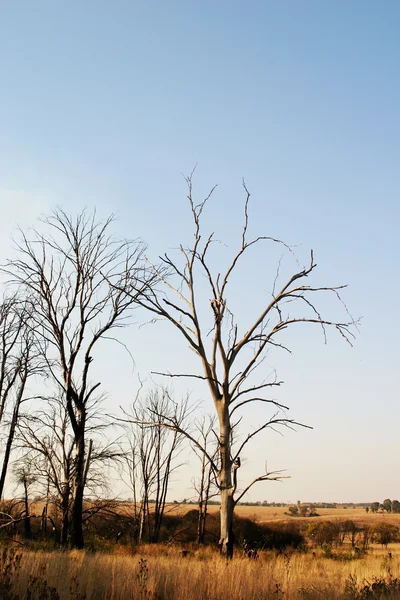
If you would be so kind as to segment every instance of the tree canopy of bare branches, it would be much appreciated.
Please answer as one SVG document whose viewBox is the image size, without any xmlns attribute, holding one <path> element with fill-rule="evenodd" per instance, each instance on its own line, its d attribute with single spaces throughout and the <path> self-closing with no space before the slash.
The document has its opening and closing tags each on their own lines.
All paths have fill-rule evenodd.
<svg viewBox="0 0 400 600">
<path fill-rule="evenodd" d="M 153 315 L 154 320 L 167 320 L 180 334 L 198 358 L 201 370 L 197 372 L 161 373 L 165 376 L 196 378 L 206 382 L 217 414 L 219 428 L 218 432 L 219 460 L 205 454 L 217 476 L 221 502 L 221 523 L 220 546 L 223 555 L 231 558 L 233 551 L 232 518 L 235 504 L 255 482 L 280 479 L 280 473 L 265 473 L 249 484 L 240 495 L 235 497 L 237 486 L 237 471 L 241 463 L 241 454 L 248 443 L 259 433 L 269 428 L 292 427 L 300 424 L 287 416 L 287 408 L 268 395 L 283 382 L 276 379 L 265 379 L 265 374 L 256 379 L 256 370 L 262 363 L 266 351 L 272 348 L 288 349 L 283 334 L 286 330 L 305 325 L 317 325 L 325 336 L 328 329 L 333 329 L 347 342 L 351 343 L 354 323 L 339 295 L 344 286 L 314 285 L 309 283 L 317 267 L 312 251 L 308 264 L 295 269 L 289 277 L 282 279 L 278 265 L 276 276 L 270 286 L 271 293 L 261 310 L 246 323 L 239 323 L 232 311 L 232 298 L 229 294 L 229 281 L 238 270 L 245 255 L 264 244 L 276 244 L 292 255 L 292 249 L 280 240 L 269 236 L 249 237 L 249 206 L 250 194 L 244 182 L 244 223 L 237 247 L 223 272 L 214 270 L 212 253 L 214 234 L 202 232 L 201 219 L 215 188 L 200 202 L 196 203 L 193 193 L 192 175 L 187 178 L 188 199 L 194 230 L 193 242 L 189 246 L 179 245 L 178 255 L 173 257 L 167 254 L 161 257 L 159 265 L 147 262 L 158 284 L 145 290 L 135 301 Z M 254 403 L 261 403 L 272 409 L 272 413 L 233 450 L 234 418 Z M 316 303 L 325 294 L 333 295 L 344 315 L 343 321 L 323 316 Z M 170 418 L 169 426 L 182 433 L 182 427 Z M 187 436 L 196 446 L 201 444 L 186 432 Z M 260 272 L 259 284 L 265 289 L 266 282 L 262 281 Z"/>
<path fill-rule="evenodd" d="M 0 424 L 5 432 L 5 442 L 2 451 L 2 464 L 0 478 L 0 499 L 3 495 L 5 483 L 22 403 L 28 399 L 26 391 L 28 379 L 41 371 L 41 362 L 39 356 L 38 346 L 33 335 L 31 326 L 32 306 L 29 301 L 19 299 L 16 294 L 11 296 L 5 296 L 0 306 Z"/>
<path fill-rule="evenodd" d="M 144 246 L 141 242 L 115 239 L 110 233 L 113 218 L 98 220 L 96 214 L 84 211 L 72 218 L 64 210 L 59 209 L 41 220 L 41 229 L 34 229 L 28 233 L 20 232 L 16 257 L 8 262 L 4 270 L 8 274 L 10 283 L 18 287 L 18 294 L 28 296 L 34 307 L 33 326 L 37 341 L 46 360 L 48 370 L 62 394 L 73 431 L 75 451 L 70 532 L 71 545 L 78 548 L 83 546 L 82 515 L 83 497 L 90 458 L 86 441 L 86 427 L 88 406 L 101 383 L 90 381 L 90 370 L 98 341 L 128 323 L 131 309 L 144 289 L 150 285 L 153 275 L 143 261 Z"/>
<path fill-rule="evenodd" d="M 126 461 L 133 493 L 134 517 L 137 528 L 137 541 L 141 542 L 146 538 L 153 543 L 158 541 L 165 508 L 167 493 L 172 473 L 181 465 L 176 462 L 184 440 L 184 435 L 174 428 L 170 428 L 169 424 L 171 419 L 184 429 L 189 411 L 187 400 L 179 404 L 175 403 L 166 388 L 160 388 L 149 392 L 142 401 L 138 396 L 133 407 L 133 419 L 127 428 L 127 433 L 129 444 L 129 450 L 126 455 Z M 150 500 L 153 507 L 150 515 Z"/>
</svg>

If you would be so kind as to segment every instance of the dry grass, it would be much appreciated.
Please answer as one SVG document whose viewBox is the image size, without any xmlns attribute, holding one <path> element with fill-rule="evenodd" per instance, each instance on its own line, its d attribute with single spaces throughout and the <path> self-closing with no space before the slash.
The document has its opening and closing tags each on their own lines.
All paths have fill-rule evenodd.
<svg viewBox="0 0 400 600">
<path fill-rule="evenodd" d="M 308 554 L 297 553 L 278 555 L 271 553 L 263 553 L 257 562 L 238 555 L 232 562 L 227 563 L 219 557 L 215 550 L 208 548 L 193 551 L 191 555 L 184 557 L 179 549 L 165 546 L 143 546 L 134 553 L 118 546 L 114 554 L 91 554 L 83 552 L 23 552 L 19 574 L 14 580 L 13 591 L 20 598 L 26 598 L 26 591 L 36 578 L 47 579 L 48 586 L 55 587 L 58 595 L 33 595 L 32 600 L 36 598 L 51 598 L 63 600 L 124 600 L 128 599 L 165 600 L 224 600 L 228 599 L 255 600 L 277 598 L 288 600 L 321 598 L 332 599 L 344 598 L 346 583 L 350 576 L 359 583 L 365 580 L 372 581 L 373 577 L 387 577 L 389 569 L 393 577 L 400 577 L 400 552 L 394 544 L 390 549 L 394 558 L 388 559 L 388 552 L 377 548 L 367 557 L 349 562 L 340 562 Z"/>
<path fill-rule="evenodd" d="M 7 596 L 2 592 L 4 568 L 0 570 L 0 600 L 123 600 L 225 600 L 229 599 L 250 600 L 274 599 L 281 600 L 313 600 L 319 598 L 330 600 L 372 598 L 400 598 L 400 544 L 393 544 L 386 550 L 374 545 L 367 556 L 351 560 L 336 560 L 324 557 L 321 549 L 304 553 L 292 551 L 279 555 L 272 551 L 262 551 L 258 561 L 248 560 L 238 549 L 233 561 L 227 563 L 220 558 L 215 548 L 209 547 L 184 546 L 188 554 L 184 557 L 181 546 L 146 545 L 131 547 L 103 542 L 104 550 L 108 547 L 109 552 L 91 553 L 87 552 L 29 551 L 27 546 L 16 551 L 21 553 L 19 568 L 10 567 L 9 572 L 14 570 Z M 359 526 L 384 522 L 400 526 L 400 515 L 366 513 L 362 507 L 352 508 L 318 509 L 319 517 L 307 518 L 291 517 L 285 513 L 288 507 L 238 506 L 237 515 L 262 523 L 294 520 L 300 523 L 313 523 L 321 520 L 340 521 L 351 519 Z M 363 583 L 378 580 L 395 583 L 399 577 L 399 589 L 392 590 L 392 595 L 363 595 L 358 593 Z M 192 505 L 168 505 L 167 512 L 181 516 L 196 507 Z M 346 546 L 334 549 L 334 554 L 350 559 L 352 551 L 348 541 Z M 130 504 L 121 504 L 119 511 L 129 513 L 132 508 Z M 210 513 L 219 512 L 219 506 L 210 506 Z"/>
</svg>

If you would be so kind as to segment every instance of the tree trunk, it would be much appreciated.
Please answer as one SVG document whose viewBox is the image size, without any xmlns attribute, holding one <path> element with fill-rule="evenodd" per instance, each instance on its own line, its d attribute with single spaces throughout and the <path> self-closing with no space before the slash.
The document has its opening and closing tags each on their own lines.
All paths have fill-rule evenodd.
<svg viewBox="0 0 400 600">
<path fill-rule="evenodd" d="M 85 444 L 84 435 L 85 429 L 84 422 L 79 423 L 79 433 L 75 432 L 76 456 L 76 462 L 74 466 L 75 471 L 73 497 L 71 515 L 70 543 L 72 548 L 80 549 L 84 547 L 83 525 L 82 520 L 84 487 L 85 481 Z"/>
<path fill-rule="evenodd" d="M 19 411 L 23 396 L 26 382 L 26 376 L 24 376 L 21 381 L 14 407 L 13 413 L 4 454 L 3 463 L 1 471 L 0 480 L 0 498 L 4 497 L 3 496 L 5 483 L 10 457 L 13 443 L 17 424 L 19 416 Z"/>
<path fill-rule="evenodd" d="M 14 438 L 18 415 L 19 406 L 16 404 L 14 408 L 12 420 L 10 426 L 5 450 L 4 454 L 3 463 L 1 471 L 0 482 L 0 498 L 4 497 L 3 496 L 5 483 L 11 452 L 13 442 Z"/>
<path fill-rule="evenodd" d="M 143 540 L 144 531 L 145 517 L 145 505 L 146 504 L 142 503 L 139 520 L 138 543 L 139 542 L 140 544 Z"/>
<path fill-rule="evenodd" d="M 61 510 L 62 514 L 61 519 L 62 519 L 61 526 L 61 542 L 62 546 L 66 546 L 68 542 L 69 528 L 69 502 L 70 490 L 68 484 L 63 491 L 63 496 L 61 500 Z"/>
<path fill-rule="evenodd" d="M 42 512 L 41 528 L 43 539 L 46 539 L 47 535 L 47 528 L 48 508 L 49 504 L 50 488 L 50 479 L 48 474 L 47 479 L 46 500 L 46 502 Z"/>
<path fill-rule="evenodd" d="M 221 501 L 220 516 L 220 537 L 219 544 L 221 555 L 228 559 L 233 558 L 233 544 L 234 546 L 233 525 L 234 500 L 233 498 L 234 488 L 232 484 L 232 461 L 230 452 L 231 440 L 231 429 L 229 416 L 228 403 L 223 400 L 219 400 L 223 404 L 219 407 L 218 414 L 220 426 L 220 448 L 221 468 L 219 474 L 220 496 Z"/>
<path fill-rule="evenodd" d="M 201 546 L 204 542 L 205 531 L 206 525 L 211 482 L 211 464 L 206 465 L 206 456 L 203 452 L 202 461 L 202 465 L 200 485 L 199 496 L 199 510 L 197 532 L 197 543 Z"/>
<path fill-rule="evenodd" d="M 25 508 L 24 529 L 24 536 L 28 539 L 32 537 L 30 517 L 29 508 L 28 487 L 28 483 L 26 477 L 25 478 L 23 483 L 24 485 L 24 504 Z"/>
<path fill-rule="evenodd" d="M 220 528 L 220 539 L 219 544 L 221 555 L 229 559 L 233 558 L 234 539 L 233 528 L 233 522 L 234 504 L 233 497 L 229 490 L 221 490 Z"/>
<path fill-rule="evenodd" d="M 205 527 L 203 507 L 203 502 L 202 499 L 199 503 L 198 523 L 197 526 L 197 541 L 198 545 L 199 545 L 203 544 L 204 540 L 204 531 Z"/>
</svg>

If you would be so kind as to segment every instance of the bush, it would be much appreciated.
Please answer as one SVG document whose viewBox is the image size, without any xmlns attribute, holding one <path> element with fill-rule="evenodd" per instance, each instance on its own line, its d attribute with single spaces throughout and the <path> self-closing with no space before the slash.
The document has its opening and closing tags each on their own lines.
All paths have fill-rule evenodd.
<svg viewBox="0 0 400 600">
<path fill-rule="evenodd" d="M 373 541 L 380 544 L 385 547 L 392 542 L 398 541 L 399 537 L 399 528 L 391 524 L 387 523 L 378 523 L 372 527 L 371 532 Z"/>
<path fill-rule="evenodd" d="M 322 521 L 317 523 L 313 523 L 308 526 L 307 531 L 308 535 L 315 545 L 322 546 L 330 546 L 334 543 L 338 544 L 340 533 L 340 529 L 338 525 L 329 521 Z"/>
<path fill-rule="evenodd" d="M 268 527 L 264 526 L 265 532 L 263 535 L 262 547 L 266 549 L 274 549 L 280 551 L 289 548 L 300 548 L 304 545 L 305 539 L 300 529 L 300 524 L 293 522 L 286 522 L 278 523 L 270 524 Z"/>
</svg>

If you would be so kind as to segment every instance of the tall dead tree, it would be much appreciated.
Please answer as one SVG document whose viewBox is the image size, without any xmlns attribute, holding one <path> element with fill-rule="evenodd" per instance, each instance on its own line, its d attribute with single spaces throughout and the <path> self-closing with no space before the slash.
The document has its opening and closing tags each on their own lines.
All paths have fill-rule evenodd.
<svg viewBox="0 0 400 600">
<path fill-rule="evenodd" d="M 166 254 L 161 258 L 161 268 L 148 262 L 158 283 L 136 301 L 154 315 L 154 319 L 166 320 L 174 326 L 198 357 L 201 371 L 192 373 L 162 373 L 169 377 L 190 377 L 205 381 L 214 404 L 219 426 L 218 436 L 219 456 L 218 461 L 206 454 L 217 476 L 221 503 L 220 549 L 223 555 L 231 557 L 233 553 L 232 519 L 235 505 L 255 482 L 279 479 L 279 473 L 266 473 L 255 479 L 236 497 L 237 473 L 244 448 L 257 434 L 271 427 L 301 425 L 285 415 L 286 407 L 266 396 L 267 392 L 282 383 L 275 379 L 267 381 L 264 374 L 259 380 L 255 380 L 255 371 L 261 363 L 266 351 L 272 348 L 287 348 L 282 340 L 282 334 L 297 325 L 314 324 L 319 326 L 325 336 L 326 328 L 334 328 L 347 342 L 352 337 L 351 326 L 355 324 L 347 313 L 345 322 L 332 320 L 323 316 L 314 303 L 314 296 L 329 293 L 340 301 L 339 291 L 345 286 L 312 286 L 306 283 L 317 267 L 312 251 L 308 266 L 299 267 L 283 281 L 279 267 L 270 288 L 270 297 L 252 320 L 241 325 L 235 319 L 228 297 L 228 282 L 240 268 L 241 259 L 253 248 L 270 241 L 291 252 L 291 248 L 279 240 L 268 236 L 248 237 L 248 211 L 250 195 L 245 185 L 244 222 L 238 245 L 224 272 L 214 271 L 211 255 L 215 235 L 201 232 L 201 217 L 212 192 L 197 205 L 193 197 L 192 175 L 187 180 L 189 205 L 194 227 L 193 243 L 188 247 L 179 244 L 180 254 L 174 259 Z M 232 434 L 239 411 L 244 411 L 255 402 L 274 408 L 273 413 L 233 449 Z M 180 432 L 180 426 L 171 419 L 168 425 Z M 202 445 L 186 432 L 187 436 L 197 445 Z"/>
<path fill-rule="evenodd" d="M 147 270 L 142 261 L 143 243 L 116 239 L 109 234 L 113 217 L 100 222 L 95 215 L 84 211 L 72 218 L 59 208 L 48 217 L 42 219 L 42 231 L 34 229 L 28 234 L 20 232 L 21 238 L 17 245 L 17 255 L 4 269 L 21 294 L 29 295 L 34 305 L 34 327 L 51 375 L 64 396 L 73 432 L 75 449 L 70 530 L 71 547 L 81 548 L 84 544 L 82 525 L 83 500 L 89 456 L 86 435 L 88 407 L 101 383 L 92 383 L 89 377 L 96 347 L 100 340 L 110 336 L 110 332 L 126 324 L 132 307 L 143 288 L 151 284 L 151 273 L 147 277 Z"/>
</svg>

